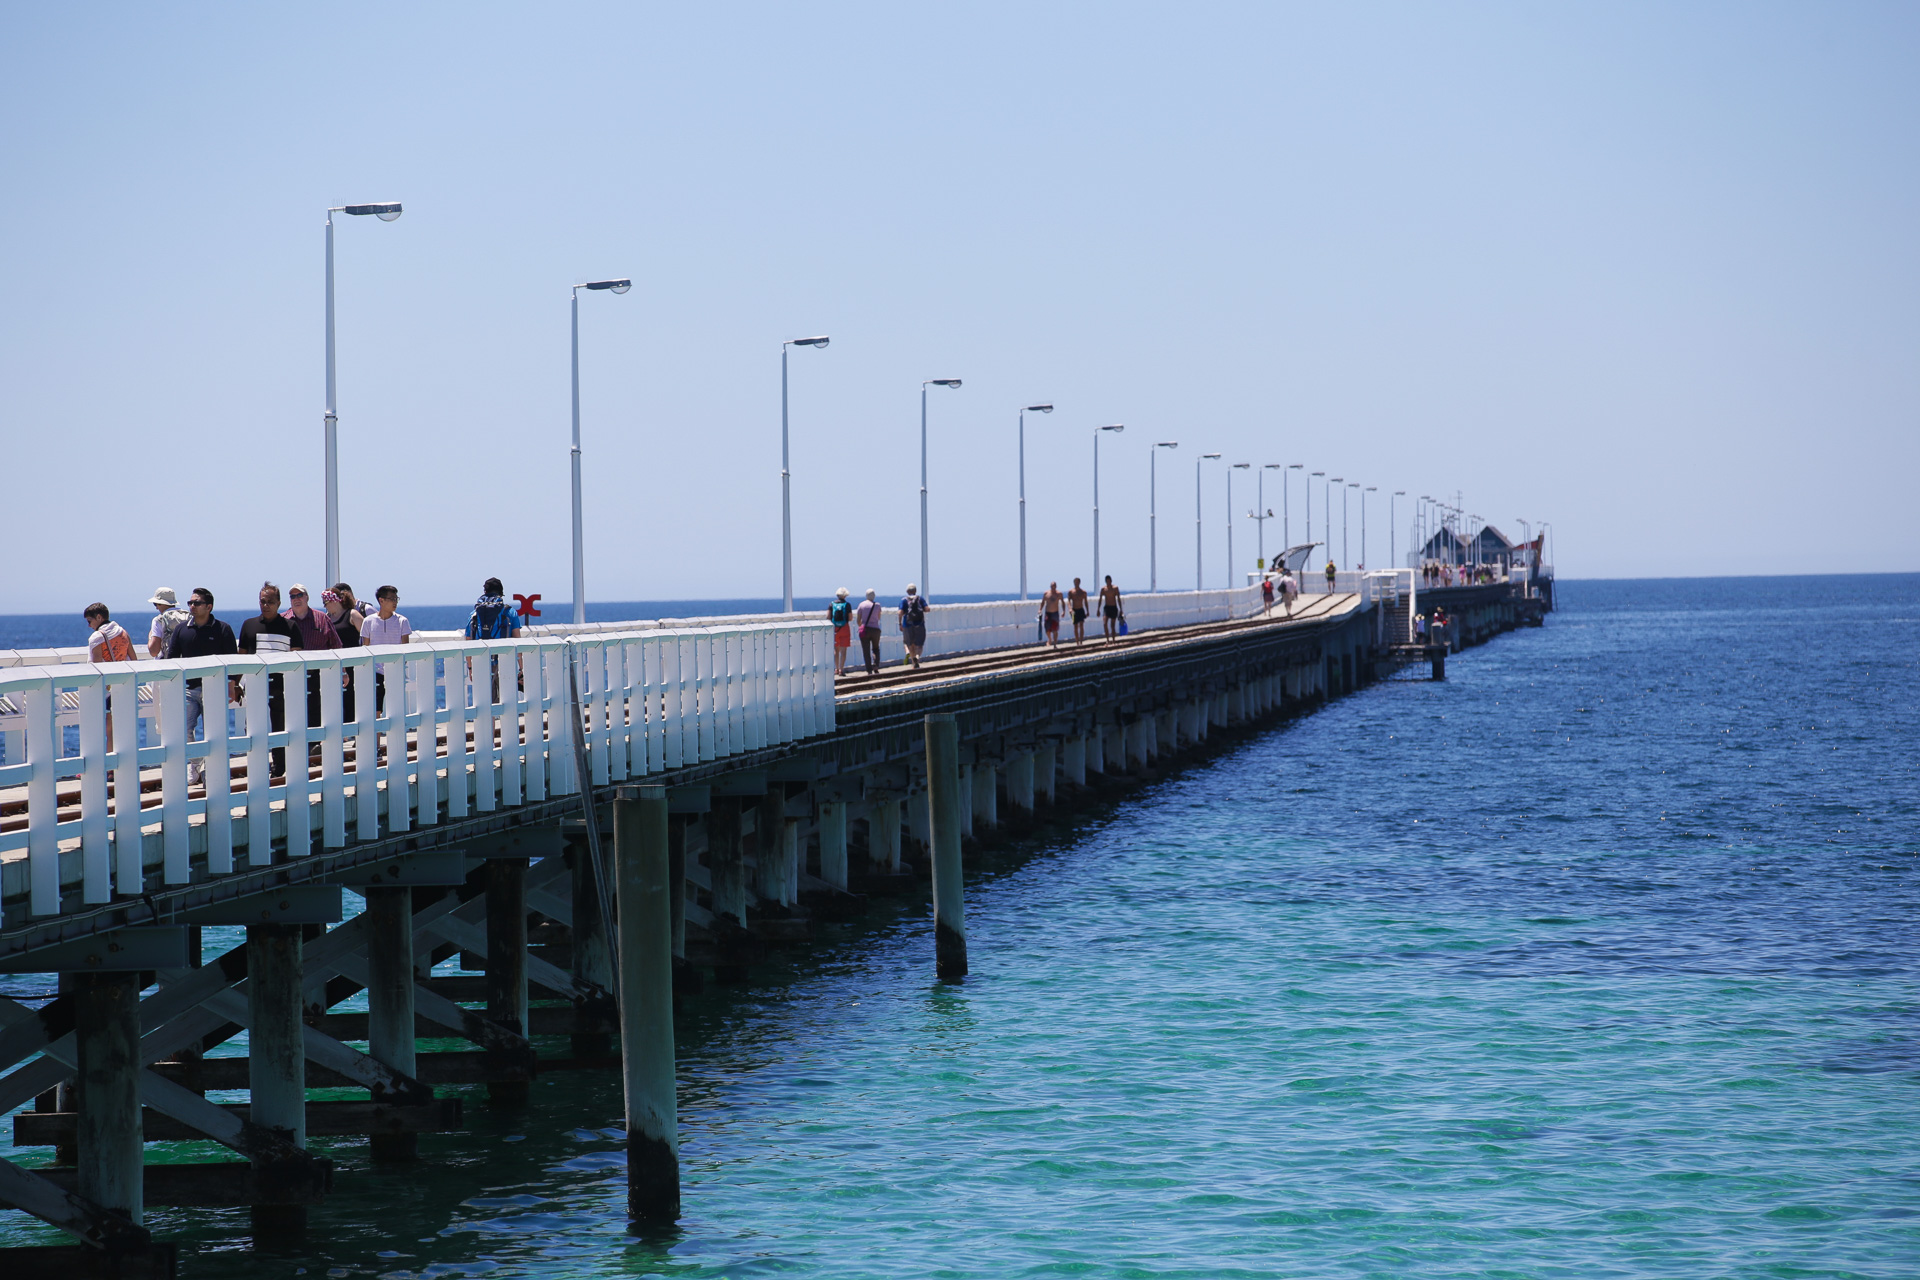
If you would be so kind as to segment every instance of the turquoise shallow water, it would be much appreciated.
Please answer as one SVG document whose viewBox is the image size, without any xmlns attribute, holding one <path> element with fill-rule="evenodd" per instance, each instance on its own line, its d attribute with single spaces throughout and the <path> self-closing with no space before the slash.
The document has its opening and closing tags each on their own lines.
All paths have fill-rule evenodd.
<svg viewBox="0 0 1920 1280">
<path fill-rule="evenodd" d="M 930 932 L 918 912 L 871 922 L 751 988 L 702 999 L 683 1023 L 682 1111 L 688 1216 L 677 1238 L 638 1242 L 623 1236 L 617 1087 L 605 1077 L 553 1077 L 519 1113 L 471 1099 L 469 1131 L 426 1139 L 427 1168 L 398 1174 L 349 1169 L 305 1241 L 263 1258 L 247 1249 L 244 1214 L 153 1214 L 190 1245 L 189 1275 L 1512 1277 L 1912 1276 L 1920 1272 L 1920 938 L 1920 770 L 1920 578 L 1571 584 L 1545 631 L 1508 636 L 1451 662 L 1447 683 L 1384 684 L 1329 706 L 995 862 L 969 885 L 974 976 L 958 986 L 932 983 Z"/>
</svg>

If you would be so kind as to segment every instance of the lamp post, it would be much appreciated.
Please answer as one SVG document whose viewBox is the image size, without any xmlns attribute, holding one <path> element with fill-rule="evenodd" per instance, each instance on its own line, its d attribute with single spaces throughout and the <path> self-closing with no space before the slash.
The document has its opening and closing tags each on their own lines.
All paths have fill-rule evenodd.
<svg viewBox="0 0 1920 1280">
<path fill-rule="evenodd" d="M 1397 496 L 1406 496 L 1405 491 L 1393 491 L 1390 495 L 1390 562 L 1389 567 L 1396 569 L 1400 567 L 1397 562 Z"/>
<path fill-rule="evenodd" d="M 1226 488 L 1226 543 L 1228 566 L 1226 586 L 1230 591 L 1234 586 L 1234 558 L 1232 546 L 1232 502 L 1231 493 L 1232 471 L 1250 469 L 1251 463 L 1242 462 L 1230 465 Z"/>
<path fill-rule="evenodd" d="M 1204 589 L 1204 579 L 1202 553 L 1202 510 L 1201 463 L 1205 460 L 1219 460 L 1223 455 L 1215 452 L 1201 455 L 1196 458 L 1196 591 Z"/>
<path fill-rule="evenodd" d="M 1291 547 L 1290 516 L 1290 477 L 1283 477 L 1283 539 L 1286 544 L 1283 548 L 1283 552 Z M 1304 470 L 1304 464 L 1288 464 L 1287 470 Z"/>
<path fill-rule="evenodd" d="M 1324 538 L 1330 560 L 1332 547 L 1331 542 L 1331 509 L 1330 486 L 1336 484 L 1345 484 L 1342 477 L 1329 477 L 1323 487 L 1323 523 L 1325 531 Z M 1344 546 L 1342 559 L 1344 560 Z"/>
<path fill-rule="evenodd" d="M 1343 492 L 1342 511 L 1343 515 L 1342 530 L 1342 561 L 1349 570 L 1353 569 L 1354 563 L 1349 553 L 1348 538 L 1348 501 L 1349 491 L 1361 488 L 1358 482 L 1346 482 Z M 1363 560 L 1364 558 L 1364 543 L 1363 545 Z"/>
<path fill-rule="evenodd" d="M 1096 428 L 1093 434 L 1093 544 L 1094 580 L 1097 590 L 1103 581 L 1100 574 L 1100 539 L 1098 482 L 1099 478 L 1099 443 L 1101 432 L 1124 432 L 1125 424 L 1113 424 Z"/>
<path fill-rule="evenodd" d="M 1364 568 L 1368 559 L 1367 507 L 1366 494 L 1377 491 L 1377 486 L 1366 486 L 1362 492 L 1362 550 L 1359 564 Z"/>
<path fill-rule="evenodd" d="M 922 598 L 930 598 L 928 540 L 928 498 L 927 387 L 933 384 L 957 390 L 962 384 L 959 378 L 924 380 L 922 385 L 921 440 L 920 517 L 921 566 L 918 589 Z"/>
<path fill-rule="evenodd" d="M 583 288 L 593 291 L 609 291 L 622 295 L 631 288 L 631 280 L 623 278 L 576 284 L 572 289 L 571 312 L 572 347 L 571 373 L 572 395 L 572 437 L 571 460 L 573 569 L 573 621 L 577 624 L 586 622 L 583 551 L 582 467 L 580 422 L 578 291 Z"/>
<path fill-rule="evenodd" d="M 399 202 L 330 206 L 325 217 L 325 409 L 324 415 L 325 584 L 329 588 L 341 578 L 339 543 L 340 528 L 337 447 L 337 414 L 335 364 L 334 226 L 331 213 L 341 212 L 354 216 L 372 215 L 387 223 L 401 216 L 402 206 Z"/>
<path fill-rule="evenodd" d="M 1324 477 L 1326 473 L 1322 471 L 1312 471 L 1304 488 L 1306 493 L 1305 524 L 1304 534 L 1309 550 L 1313 544 L 1311 537 L 1311 478 Z"/>
<path fill-rule="evenodd" d="M 1150 592 L 1157 592 L 1157 473 L 1156 462 L 1158 449 L 1177 449 L 1178 441 L 1157 442 L 1150 455 Z"/>
<path fill-rule="evenodd" d="M 794 609 L 794 601 L 791 545 L 788 386 L 788 348 L 798 346 L 826 349 L 830 340 L 826 335 L 800 339 L 788 340 L 782 344 L 782 457 L 783 587 L 784 612 L 791 613 Z"/>
<path fill-rule="evenodd" d="M 1267 567 L 1264 551 L 1264 525 L 1266 520 L 1272 518 L 1273 513 L 1264 504 L 1263 490 L 1264 486 L 1264 469 L 1284 469 L 1282 464 L 1263 464 L 1257 476 L 1257 498 L 1256 502 L 1258 526 L 1258 553 L 1259 567 L 1264 571 Z"/>
<path fill-rule="evenodd" d="M 1049 403 L 1026 406 L 1020 413 L 1018 439 L 1019 458 L 1018 469 L 1019 494 L 1018 511 L 1019 516 L 1020 600 L 1028 599 L 1027 572 L 1026 505 L 1024 485 L 1024 417 L 1026 412 L 1052 413 L 1053 405 Z"/>
</svg>

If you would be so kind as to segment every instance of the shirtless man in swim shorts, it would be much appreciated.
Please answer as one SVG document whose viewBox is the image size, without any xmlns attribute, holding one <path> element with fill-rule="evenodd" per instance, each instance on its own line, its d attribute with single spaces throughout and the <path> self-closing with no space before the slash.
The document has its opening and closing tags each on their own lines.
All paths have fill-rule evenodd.
<svg viewBox="0 0 1920 1280">
<path fill-rule="evenodd" d="M 1066 603 L 1066 598 L 1059 590 L 1056 582 L 1050 582 L 1048 590 L 1040 601 L 1046 641 L 1050 646 L 1057 647 L 1059 638 L 1059 630 L 1062 610 Z"/>
<path fill-rule="evenodd" d="M 1089 597 L 1081 585 L 1081 579 L 1077 577 L 1073 579 L 1073 587 L 1066 597 L 1071 613 L 1075 644 L 1083 643 L 1085 638 L 1084 627 L 1089 610 Z"/>
<path fill-rule="evenodd" d="M 1107 575 L 1100 592 L 1103 620 L 1103 631 L 1105 638 L 1111 641 L 1118 638 L 1118 625 L 1122 617 L 1121 594 L 1119 590 L 1113 583 L 1111 575 Z"/>
</svg>

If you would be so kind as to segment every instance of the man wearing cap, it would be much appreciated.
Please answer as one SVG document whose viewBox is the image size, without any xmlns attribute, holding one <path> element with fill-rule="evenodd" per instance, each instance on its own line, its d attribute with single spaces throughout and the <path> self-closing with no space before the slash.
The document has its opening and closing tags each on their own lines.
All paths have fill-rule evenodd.
<svg viewBox="0 0 1920 1280">
<path fill-rule="evenodd" d="M 156 616 L 151 624 L 147 644 L 148 655 L 152 658 L 162 658 L 166 657 L 172 634 L 176 628 L 190 619 L 188 610 L 180 608 L 175 591 L 171 587 L 160 586 L 149 600 L 156 610 Z"/>
<path fill-rule="evenodd" d="M 324 611 L 310 609 L 308 593 L 303 584 L 295 583 L 288 590 L 290 608 L 282 615 L 300 633 L 300 643 L 294 647 L 307 651 L 343 648 L 341 640 Z M 317 727 L 321 724 L 320 673 L 317 669 L 307 672 L 307 714 L 309 727 Z M 312 750 L 317 751 L 319 744 L 315 743 Z"/>
</svg>

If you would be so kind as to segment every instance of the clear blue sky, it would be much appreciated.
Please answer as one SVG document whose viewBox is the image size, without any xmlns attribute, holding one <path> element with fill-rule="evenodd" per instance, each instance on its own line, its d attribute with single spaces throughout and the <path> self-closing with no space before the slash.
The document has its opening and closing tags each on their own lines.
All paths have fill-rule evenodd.
<svg viewBox="0 0 1920 1280">
<path fill-rule="evenodd" d="M 1103 453 L 1104 564 L 1130 589 L 1146 585 L 1148 445 L 1178 439 L 1160 474 L 1160 582 L 1192 583 L 1194 457 L 1305 464 L 1388 490 L 1452 494 L 1512 533 L 1518 516 L 1553 521 L 1560 572 L 1588 576 L 1920 568 L 1920 154 L 1920 7 L 1743 3 L 1666 5 L 9 6 L 0 17 L 0 103 L 8 197 L 0 206 L 0 610 L 141 605 L 154 584 L 207 585 L 239 605 L 259 581 L 321 578 L 322 209 L 347 201 L 402 199 L 401 221 L 347 220 L 338 242 L 345 575 L 364 592 L 388 579 L 419 603 L 469 600 L 489 572 L 557 601 L 568 596 L 568 285 L 630 273 L 633 292 L 582 298 L 589 595 L 597 599 L 769 595 L 779 591 L 779 341 L 829 332 L 832 348 L 794 356 L 794 497 L 799 591 L 900 587 L 917 573 L 918 383 L 963 377 L 933 401 L 933 592 L 1010 589 L 1015 583 L 1015 409 L 1040 398 L 1060 408 L 1028 425 L 1032 576 L 1089 572 L 1090 428 L 1129 424 Z M 1222 472 L 1204 477 L 1208 581 L 1224 578 Z M 1386 506 L 1371 507 L 1372 562 L 1386 560 Z"/>
</svg>

